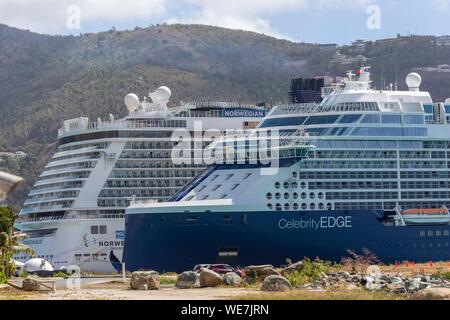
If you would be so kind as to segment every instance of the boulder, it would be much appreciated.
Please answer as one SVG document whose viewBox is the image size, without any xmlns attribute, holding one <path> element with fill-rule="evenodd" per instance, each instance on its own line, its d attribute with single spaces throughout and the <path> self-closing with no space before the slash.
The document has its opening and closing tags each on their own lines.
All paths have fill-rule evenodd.
<svg viewBox="0 0 450 320">
<path fill-rule="evenodd" d="M 420 291 L 412 295 L 410 299 L 413 300 L 450 300 L 450 288 L 439 287 L 435 287 L 433 288 L 428 288 Z"/>
<path fill-rule="evenodd" d="M 234 272 L 227 272 L 223 277 L 223 281 L 226 285 L 233 286 L 237 286 L 241 285 L 242 281 L 242 279 L 239 275 Z"/>
<path fill-rule="evenodd" d="M 40 285 L 38 281 L 38 277 L 34 276 L 27 276 L 23 281 L 22 286 L 22 290 L 27 291 L 39 291 L 40 287 Z"/>
<path fill-rule="evenodd" d="M 131 289 L 136 290 L 156 290 L 160 289 L 160 277 L 158 272 L 154 271 L 138 271 L 132 273 L 131 282 Z"/>
<path fill-rule="evenodd" d="M 274 267 L 271 265 L 253 265 L 245 268 L 245 274 L 248 275 L 252 276 L 252 274 L 256 273 L 256 276 L 264 278 L 271 275 L 280 275 L 280 273 L 276 271 Z"/>
<path fill-rule="evenodd" d="M 175 286 L 180 289 L 191 289 L 199 286 L 199 276 L 196 272 L 190 271 L 185 271 L 179 275 Z"/>
<path fill-rule="evenodd" d="M 261 287 L 261 291 L 278 292 L 283 292 L 288 291 L 292 289 L 292 287 L 289 281 L 285 278 L 281 276 L 275 275 L 270 275 L 265 278 L 263 282 Z"/>
<path fill-rule="evenodd" d="M 207 269 L 203 269 L 200 273 L 199 280 L 201 288 L 202 287 L 215 287 L 223 283 L 223 279 L 221 275 L 211 270 Z"/>
</svg>

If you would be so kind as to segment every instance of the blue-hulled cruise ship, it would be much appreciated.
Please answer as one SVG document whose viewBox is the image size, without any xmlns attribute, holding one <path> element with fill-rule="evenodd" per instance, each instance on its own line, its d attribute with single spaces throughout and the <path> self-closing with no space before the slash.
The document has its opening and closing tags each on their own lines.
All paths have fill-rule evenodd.
<svg viewBox="0 0 450 320">
<path fill-rule="evenodd" d="M 406 260 L 420 262 L 450 260 L 450 157 L 450 104 L 433 102 L 429 93 L 420 91 L 421 77 L 416 72 L 407 76 L 408 91 L 371 89 L 370 68 L 363 68 L 355 74 L 349 73 L 345 82 L 323 89 L 323 101 L 318 104 L 279 105 L 261 122 L 255 131 L 239 134 L 230 134 L 210 146 L 210 157 L 225 156 L 225 161 L 212 164 L 209 169 L 176 194 L 169 202 L 157 203 L 134 202 L 126 211 L 126 224 L 124 258 L 127 270 L 152 269 L 159 271 L 184 271 L 199 263 L 225 262 L 239 265 L 260 264 L 283 264 L 287 259 L 316 258 L 338 261 L 349 254 L 349 250 L 359 253 L 370 251 L 385 263 Z"/>
</svg>

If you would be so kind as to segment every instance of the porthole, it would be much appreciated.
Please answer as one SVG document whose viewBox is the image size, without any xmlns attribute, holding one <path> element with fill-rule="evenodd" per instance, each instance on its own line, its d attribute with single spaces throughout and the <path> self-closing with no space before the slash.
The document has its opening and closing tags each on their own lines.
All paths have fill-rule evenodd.
<svg viewBox="0 0 450 320">
<path fill-rule="evenodd" d="M 315 210 L 316 206 L 314 203 L 311 203 L 310 205 L 310 209 L 313 210 Z"/>
<path fill-rule="evenodd" d="M 290 210 L 290 206 L 287 202 L 284 206 L 284 209 L 287 210 L 285 211 Z"/>
<path fill-rule="evenodd" d="M 284 195 L 284 199 L 286 199 L 286 200 L 290 198 L 290 194 L 289 193 L 285 193 Z"/>
<path fill-rule="evenodd" d="M 324 195 L 321 191 L 318 195 L 319 200 L 320 199 L 324 199 Z"/>
<path fill-rule="evenodd" d="M 298 199 L 299 196 L 298 193 L 293 193 L 293 198 L 294 200 Z"/>
<path fill-rule="evenodd" d="M 275 188 L 278 189 L 282 186 L 281 185 L 280 182 L 276 182 L 275 184 Z"/>
<path fill-rule="evenodd" d="M 302 193 L 301 196 L 302 199 L 306 199 L 307 198 L 307 194 L 306 193 Z"/>
<path fill-rule="evenodd" d="M 298 203 L 294 203 L 293 205 L 293 209 L 296 210 L 300 209 L 299 208 L 299 204 Z"/>
<path fill-rule="evenodd" d="M 301 186 L 302 189 L 305 189 L 307 186 L 305 182 L 302 182 L 300 186 Z"/>
<path fill-rule="evenodd" d="M 273 198 L 273 195 L 270 193 L 267 193 L 266 197 L 269 201 L 270 200 Z"/>
<path fill-rule="evenodd" d="M 275 207 L 277 211 L 281 211 L 282 209 L 281 204 L 277 203 Z"/>
<path fill-rule="evenodd" d="M 315 194 L 311 192 L 309 195 L 310 200 L 311 199 L 315 199 Z"/>
<path fill-rule="evenodd" d="M 318 208 L 319 210 L 323 210 L 324 208 L 324 204 L 323 203 L 319 203 Z"/>
<path fill-rule="evenodd" d="M 268 206 L 267 207 L 272 210 L 273 209 L 273 205 L 270 203 L 266 205 Z"/>
<path fill-rule="evenodd" d="M 288 183 L 290 182 L 284 182 L 283 187 L 286 189 L 288 189 L 290 184 Z"/>
<path fill-rule="evenodd" d="M 281 194 L 280 193 L 276 193 L 275 196 L 275 197 L 277 200 L 281 199 Z"/>
<path fill-rule="evenodd" d="M 291 185 L 291 187 L 295 189 L 298 188 L 298 183 L 297 182 L 293 182 Z"/>
<path fill-rule="evenodd" d="M 302 210 L 306 210 L 307 208 L 307 204 L 306 203 L 302 203 L 301 208 L 302 206 Z"/>
<path fill-rule="evenodd" d="M 293 178 L 297 178 L 298 177 L 298 173 L 297 172 L 293 172 L 292 175 Z"/>
</svg>

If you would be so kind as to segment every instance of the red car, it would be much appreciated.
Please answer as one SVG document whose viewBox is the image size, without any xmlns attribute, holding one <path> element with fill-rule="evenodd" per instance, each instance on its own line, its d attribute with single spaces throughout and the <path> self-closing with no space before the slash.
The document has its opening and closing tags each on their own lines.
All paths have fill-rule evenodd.
<svg viewBox="0 0 450 320">
<path fill-rule="evenodd" d="M 227 264 L 199 264 L 201 265 L 196 265 L 193 270 L 195 272 L 199 272 L 203 269 L 208 269 L 213 271 L 219 274 L 223 275 L 230 272 L 233 272 L 237 274 L 241 277 L 245 277 L 245 272 L 241 269 L 232 266 Z"/>
</svg>

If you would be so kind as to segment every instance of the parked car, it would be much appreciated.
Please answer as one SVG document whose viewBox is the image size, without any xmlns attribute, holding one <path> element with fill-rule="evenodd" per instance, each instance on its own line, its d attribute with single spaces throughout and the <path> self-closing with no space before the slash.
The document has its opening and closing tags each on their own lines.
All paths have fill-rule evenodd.
<svg viewBox="0 0 450 320">
<path fill-rule="evenodd" d="M 208 269 L 213 271 L 219 274 L 223 275 L 230 272 L 233 272 L 237 274 L 241 277 L 245 277 L 245 273 L 242 269 L 226 264 L 198 264 L 200 265 L 196 265 L 193 269 L 193 271 L 198 273 L 199 272 L 204 269 Z"/>
</svg>

